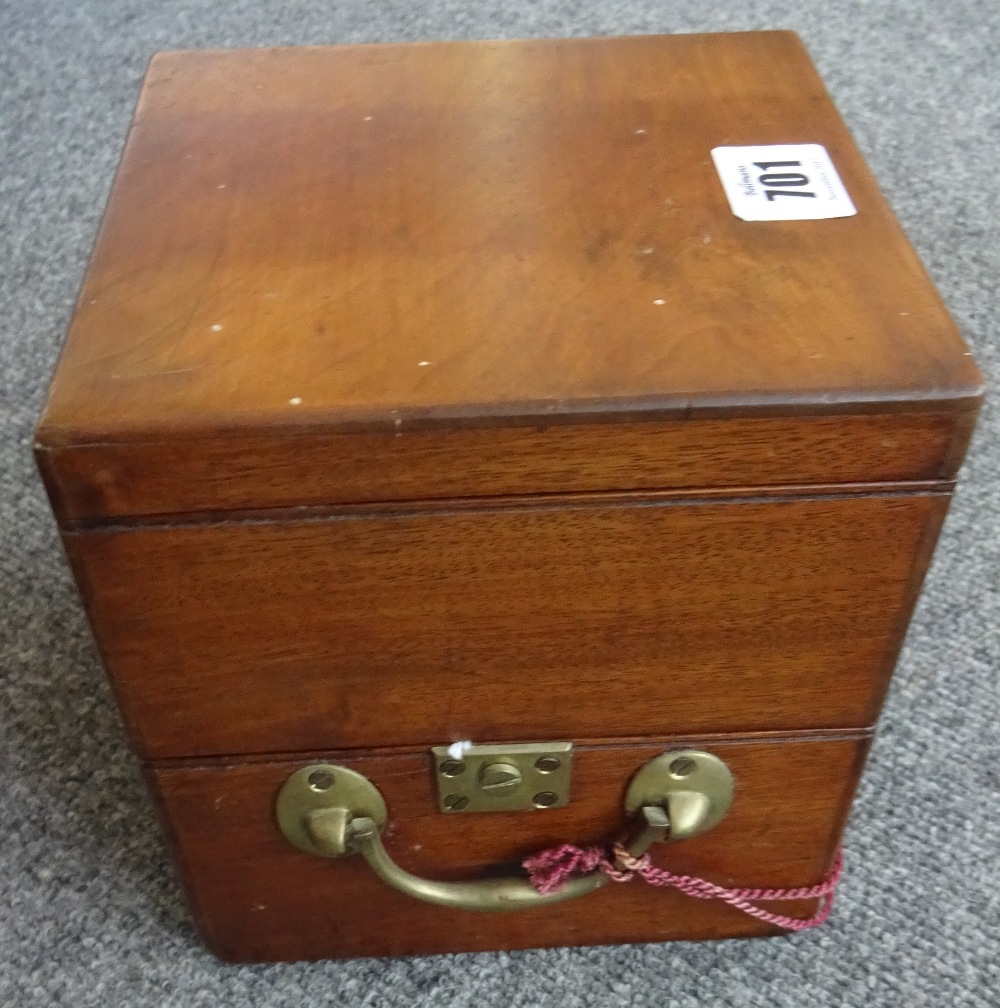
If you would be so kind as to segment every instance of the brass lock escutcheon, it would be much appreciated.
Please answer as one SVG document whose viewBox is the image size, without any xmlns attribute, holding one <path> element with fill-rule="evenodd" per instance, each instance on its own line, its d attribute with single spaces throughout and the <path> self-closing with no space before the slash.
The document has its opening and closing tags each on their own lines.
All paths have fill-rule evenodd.
<svg viewBox="0 0 1000 1008">
<path fill-rule="evenodd" d="M 457 753 L 454 747 L 434 747 L 431 751 L 434 762 L 439 810 L 446 813 L 531 810 L 562 807 L 569 802 L 573 747 L 569 742 L 484 745 L 464 744 Z"/>
<path fill-rule="evenodd" d="M 542 895 L 536 891 L 525 877 L 515 875 L 467 882 L 448 882 L 420 878 L 400 868 L 388 855 L 380 837 L 388 819 L 387 807 L 378 789 L 366 777 L 347 767 L 323 763 L 305 767 L 292 774 L 280 789 L 275 809 L 278 826 L 286 839 L 305 852 L 330 858 L 359 854 L 383 882 L 419 900 L 452 907 L 480 911 L 521 909 L 561 902 L 599 889 L 609 880 L 602 872 L 571 878 L 560 890 Z M 666 753 L 645 764 L 634 776 L 625 794 L 625 812 L 631 816 L 632 833 L 624 845 L 632 856 L 643 855 L 654 842 L 689 839 L 712 828 L 724 818 L 732 801 L 733 779 L 724 761 L 705 751 L 686 749 Z M 498 772 L 496 781 L 507 778 Z"/>
</svg>

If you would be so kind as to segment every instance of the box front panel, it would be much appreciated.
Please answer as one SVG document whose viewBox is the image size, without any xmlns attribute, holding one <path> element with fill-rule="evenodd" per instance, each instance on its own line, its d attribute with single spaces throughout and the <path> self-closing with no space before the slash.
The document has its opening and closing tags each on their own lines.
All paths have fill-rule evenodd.
<svg viewBox="0 0 1000 1008">
<path fill-rule="evenodd" d="M 150 758 L 240 754 L 541 738 L 557 733 L 575 738 L 638 737 L 672 733 L 853 728 L 873 723 L 947 498 L 928 494 L 691 502 L 662 498 L 590 498 L 501 506 L 424 506 L 407 514 L 363 509 L 310 520 L 264 520 L 70 533 L 67 542 L 103 652 L 138 744 Z"/>
<path fill-rule="evenodd" d="M 572 901 L 548 907 L 489 913 L 424 904 L 377 879 L 359 855 L 324 859 L 296 849 L 282 835 L 275 821 L 275 799 L 285 779 L 314 759 L 303 757 L 252 763 L 218 763 L 158 769 L 151 775 L 200 927 L 213 950 L 225 958 L 243 961 L 408 954 L 772 934 L 779 930 L 716 900 L 701 900 L 639 882 L 616 883 Z M 377 786 L 388 806 L 385 848 L 399 867 L 427 879 L 479 879 L 497 871 L 515 872 L 522 858 L 559 843 L 592 844 L 614 840 L 626 828 L 622 802 L 629 779 L 647 760 L 680 746 L 695 745 L 725 760 L 736 781 L 730 813 L 709 832 L 674 844 L 656 844 L 651 853 L 657 866 L 731 887 L 789 887 L 816 884 L 828 870 L 868 745 L 865 735 L 733 741 L 678 739 L 647 740 L 641 744 L 577 746 L 570 801 L 565 808 L 520 812 L 449 815 L 438 812 L 429 753 L 323 754 L 323 758 L 358 770 Z M 806 918 L 815 908 L 815 901 L 770 904 L 773 911 Z"/>
</svg>

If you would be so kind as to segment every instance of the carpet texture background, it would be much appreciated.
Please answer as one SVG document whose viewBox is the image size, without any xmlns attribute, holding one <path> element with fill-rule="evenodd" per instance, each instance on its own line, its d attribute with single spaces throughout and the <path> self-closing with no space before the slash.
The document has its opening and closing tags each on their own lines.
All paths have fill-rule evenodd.
<svg viewBox="0 0 1000 1008">
<path fill-rule="evenodd" d="M 1000 365 L 993 329 L 1000 275 L 1000 6 L 991 0 L 825 0 L 657 3 L 652 0 L 514 0 L 506 5 L 458 0 L 272 0 L 145 2 L 137 0 L 6 0 L 0 4 L 0 271 L 0 537 L 0 666 L 5 700 L 0 711 L 0 1005 L 341 1006 L 705 1006 L 1000 1005 L 1000 793 L 998 535 L 1000 448 L 996 408 L 987 406 L 909 638 L 847 836 L 848 868 L 834 918 L 819 931 L 785 939 L 255 967 L 223 966 L 202 949 L 189 920 L 71 583 L 30 455 L 31 434 L 114 170 L 146 60 L 155 49 L 430 39 L 665 32 L 790 27 L 801 32 L 849 125 L 988 375 Z"/>
</svg>

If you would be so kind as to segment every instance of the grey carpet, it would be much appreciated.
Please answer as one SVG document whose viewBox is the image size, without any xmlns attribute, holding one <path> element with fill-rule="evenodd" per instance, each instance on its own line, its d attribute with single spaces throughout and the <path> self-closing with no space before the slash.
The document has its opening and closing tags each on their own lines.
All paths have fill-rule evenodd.
<svg viewBox="0 0 1000 1008">
<path fill-rule="evenodd" d="M 653 0 L 516 0 L 504 6 L 463 0 L 270 0 L 182 0 L 160 4 L 138 0 L 1 2 L 0 295 L 0 452 L 0 674 L 3 682 L 0 871 L 0 1005 L 343 1006 L 697 1006 L 998 1005 L 1000 797 L 998 531 L 1000 449 L 995 408 L 984 416 L 899 670 L 848 835 L 848 869 L 835 916 L 824 929 L 787 939 L 257 967 L 222 966 L 202 949 L 190 924 L 81 613 L 30 457 L 31 431 L 100 215 L 147 56 L 164 48 L 792 27 L 804 36 L 851 128 L 987 373 L 1000 366 L 993 328 L 1000 275 L 1000 68 L 1000 6 L 993 0 L 824 0 L 657 3 Z"/>
</svg>

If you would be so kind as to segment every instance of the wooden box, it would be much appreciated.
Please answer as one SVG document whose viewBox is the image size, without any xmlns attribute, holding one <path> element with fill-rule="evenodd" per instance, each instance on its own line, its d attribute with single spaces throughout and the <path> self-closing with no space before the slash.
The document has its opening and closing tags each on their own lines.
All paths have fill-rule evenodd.
<svg viewBox="0 0 1000 1008">
<path fill-rule="evenodd" d="M 37 455 L 97 640 L 206 941 L 227 960 L 276 960 L 768 934 L 780 929 L 725 904 L 631 881 L 576 899 L 496 913 L 424 902 L 376 877 L 369 855 L 317 856 L 308 845 L 371 850 L 373 822 L 391 864 L 424 880 L 481 882 L 544 847 L 610 842 L 626 828 L 629 782 L 652 758 L 689 749 L 723 760 L 735 785 L 727 815 L 705 832 L 682 839 L 676 790 L 655 799 L 677 835 L 649 851 L 653 863 L 732 887 L 809 887 L 828 873 L 885 692 L 975 418 L 981 377 L 794 34 L 718 35 L 165 53 L 153 58 L 38 435 Z M 744 220 L 731 207 L 712 153 L 719 147 L 820 144 L 857 213 L 818 219 Z M 770 158 L 757 165 L 775 207 L 801 207 L 799 161 Z M 555 760 L 510 768 L 513 744 L 565 743 L 573 753 Z M 497 747 L 477 777 L 462 746 L 446 758 L 430 750 L 464 741 Z M 360 773 L 386 802 L 385 824 L 353 790 L 358 780 Z M 450 795 L 441 760 L 456 762 L 470 792 Z M 536 775 L 554 764 L 566 773 L 559 794 Z M 816 901 L 783 908 L 806 917 Z"/>
</svg>

